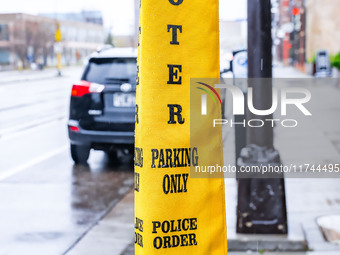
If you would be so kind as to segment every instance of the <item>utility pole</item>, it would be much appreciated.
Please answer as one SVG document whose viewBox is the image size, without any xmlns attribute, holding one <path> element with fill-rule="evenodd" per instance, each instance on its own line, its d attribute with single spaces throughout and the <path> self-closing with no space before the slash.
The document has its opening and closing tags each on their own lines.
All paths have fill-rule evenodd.
<svg viewBox="0 0 340 255">
<path fill-rule="evenodd" d="M 238 179 L 238 197 L 237 232 L 242 233 L 273 234 L 287 234 L 287 220 L 284 182 L 283 175 L 280 174 L 270 179 L 263 176 L 256 175 L 251 178 L 247 176 Z M 271 15 L 271 0 L 248 0 L 248 87 L 253 89 L 253 104 L 255 109 L 262 110 L 266 110 L 271 108 L 272 104 L 272 56 Z M 259 119 L 264 121 L 264 126 L 255 128 L 247 127 L 247 146 L 242 149 L 240 157 L 238 160 L 238 165 L 281 165 L 279 153 L 274 149 L 273 142 L 273 131 L 272 124 L 264 120 L 271 119 L 273 115 L 262 116 L 254 115 L 248 109 L 247 116 L 247 120 L 252 119 Z"/>
</svg>

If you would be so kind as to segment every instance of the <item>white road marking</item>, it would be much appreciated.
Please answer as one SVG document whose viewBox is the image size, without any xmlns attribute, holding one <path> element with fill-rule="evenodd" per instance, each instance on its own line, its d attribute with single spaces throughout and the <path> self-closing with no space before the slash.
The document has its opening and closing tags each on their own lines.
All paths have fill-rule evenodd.
<svg viewBox="0 0 340 255">
<path fill-rule="evenodd" d="M 17 132 L 27 130 L 31 128 L 45 124 L 49 124 L 56 121 L 65 121 L 67 117 L 65 114 L 59 114 L 61 115 L 56 115 L 54 116 L 36 120 L 34 121 L 28 122 L 24 124 L 18 125 L 13 127 L 0 130 L 0 139 L 6 139 L 15 137 L 18 133 L 19 135 L 21 134 Z M 66 129 L 66 124 L 65 127 Z"/>
<path fill-rule="evenodd" d="M 6 171 L 4 173 L 0 173 L 0 181 L 2 181 L 28 168 L 46 160 L 67 150 L 68 146 L 69 145 L 64 145 L 64 146 L 49 152 L 41 156 L 23 164 L 19 166 Z"/>
</svg>

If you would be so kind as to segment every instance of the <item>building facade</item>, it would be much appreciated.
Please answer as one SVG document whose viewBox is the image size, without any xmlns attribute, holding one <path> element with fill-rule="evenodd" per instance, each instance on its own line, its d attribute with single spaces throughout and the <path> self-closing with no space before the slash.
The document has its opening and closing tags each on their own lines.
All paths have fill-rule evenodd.
<svg viewBox="0 0 340 255">
<path fill-rule="evenodd" d="M 65 20 L 58 20 L 46 17 L 17 13 L 13 14 L 0 14 L 0 65 L 13 68 L 20 67 L 26 67 L 31 63 L 37 63 L 43 65 L 56 65 L 55 48 L 55 33 L 59 22 L 62 34 L 61 50 L 62 52 L 62 61 L 64 65 L 67 65 L 79 62 L 85 57 L 95 50 L 99 46 L 103 45 L 105 38 L 105 29 L 100 25 L 82 22 Z"/>
<path fill-rule="evenodd" d="M 84 10 L 78 13 L 43 13 L 38 15 L 54 19 L 61 20 L 66 20 L 82 22 L 95 24 L 103 26 L 103 19 L 102 12 L 100 11 L 86 11 Z"/>
<path fill-rule="evenodd" d="M 306 13 L 305 0 L 281 0 L 279 3 L 279 19 L 277 32 L 275 40 L 279 40 L 276 50 L 278 59 L 287 65 L 292 65 L 299 68 L 303 69 L 306 61 Z"/>
<path fill-rule="evenodd" d="M 340 0 L 306 0 L 307 18 L 306 40 L 306 44 L 307 60 L 311 60 L 316 52 L 320 50 L 328 50 L 331 55 L 334 55 L 340 52 L 340 17 L 339 13 L 340 7 Z"/>
<path fill-rule="evenodd" d="M 340 15 L 338 15 L 340 8 L 340 0 L 280 0 L 279 17 L 279 22 L 277 32 L 274 36 L 279 42 L 276 47 L 277 58 L 285 64 L 294 66 L 302 70 L 306 70 L 306 62 L 314 62 L 314 57 L 317 52 L 321 50 L 327 50 L 332 56 L 340 52 Z"/>
</svg>

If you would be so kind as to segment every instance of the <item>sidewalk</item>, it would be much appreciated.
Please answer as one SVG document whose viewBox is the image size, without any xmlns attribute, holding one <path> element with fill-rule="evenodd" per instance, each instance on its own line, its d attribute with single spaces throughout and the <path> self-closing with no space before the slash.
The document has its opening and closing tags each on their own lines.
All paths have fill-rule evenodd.
<svg viewBox="0 0 340 255">
<path fill-rule="evenodd" d="M 290 66 L 283 66 L 280 62 L 273 67 L 273 78 L 313 78 L 313 77 L 294 68 Z"/>
<path fill-rule="evenodd" d="M 52 68 L 46 68 L 43 70 L 37 70 L 7 71 L 0 71 L 0 86 L 3 84 L 7 84 L 17 82 L 22 82 L 36 80 L 54 78 L 52 77 L 57 77 L 57 70 L 58 69 L 50 67 Z M 68 67 L 64 67 L 62 70 L 62 74 L 63 76 L 67 76 L 75 70 L 83 67 L 79 66 L 70 66 Z"/>
<path fill-rule="evenodd" d="M 273 247 L 272 237 L 277 242 L 279 250 L 294 250 L 296 244 L 305 238 L 308 244 L 308 249 L 315 251 L 309 253 L 315 255 L 332 253 L 340 255 L 340 247 L 326 242 L 316 223 L 317 217 L 332 214 L 340 214 L 340 179 L 319 178 L 289 178 L 285 179 L 289 236 L 284 240 L 274 236 L 261 236 L 254 239 L 248 236 L 236 234 L 236 218 L 237 184 L 234 179 L 226 179 L 226 193 L 227 215 L 229 249 L 236 250 L 245 248 L 244 246 L 251 246 L 258 245 L 259 251 L 265 247 Z M 313 96 L 308 108 L 313 113 L 313 118 L 304 118 L 301 113 L 296 114 L 301 127 L 289 129 L 277 125 L 274 131 L 275 148 L 279 150 L 283 165 L 298 164 L 335 164 L 340 163 L 340 134 L 339 130 L 340 124 L 340 90 L 333 86 L 326 84 L 322 87 L 307 83 L 308 89 Z M 274 78 L 313 78 L 291 67 L 276 66 L 273 71 Z M 226 138 L 225 145 L 225 162 L 234 162 L 234 135 L 232 131 Z"/>
<path fill-rule="evenodd" d="M 323 237 L 316 223 L 317 217 L 330 214 L 340 214 L 340 179 L 315 178 L 311 179 L 301 178 L 299 179 L 286 179 L 286 191 L 289 232 L 288 239 L 294 244 L 294 240 L 307 239 L 309 252 L 273 252 L 264 254 L 271 255 L 277 254 L 286 255 L 340 255 L 340 247 L 326 242 Z M 322 97 L 326 95 L 333 95 L 327 101 L 328 105 L 320 105 L 317 99 L 311 106 L 313 113 L 322 116 L 331 112 L 335 115 L 332 121 L 328 120 L 327 125 L 320 123 L 306 123 L 309 125 L 308 132 L 296 132 L 279 127 L 275 128 L 275 146 L 279 151 L 284 164 L 314 161 L 319 163 L 340 163 L 340 104 L 340 90 L 334 87 L 328 86 L 321 89 L 314 87 L 309 88 L 315 97 Z M 68 253 L 69 255 L 114 254 L 130 255 L 134 254 L 133 244 L 134 238 L 133 193 L 131 192 L 96 226 Z M 228 254 L 235 255 L 260 254 L 256 252 L 236 252 L 238 241 L 252 242 L 252 237 L 236 234 L 235 230 L 236 220 L 237 184 L 235 179 L 226 179 L 226 208 L 229 248 L 235 251 Z M 307 78 L 309 77 L 292 68 L 279 66 L 274 69 L 274 77 L 284 77 Z M 234 153 L 234 147 L 233 134 L 226 136 L 225 151 L 225 158 L 233 163 Z M 262 250 L 263 245 L 273 240 L 277 240 L 277 236 L 266 235 L 259 241 L 257 237 L 258 252 Z M 282 250 L 281 243 L 277 248 Z M 285 235 L 278 238 L 286 239 Z M 320 151 L 327 151 L 327 153 L 320 153 Z"/>
<path fill-rule="evenodd" d="M 83 239 L 81 239 L 67 255 L 92 255 L 96 254 L 101 255 L 108 255 L 121 254 L 129 247 L 133 247 L 134 239 L 134 206 L 133 191 L 130 191 L 106 216 L 106 217 L 99 222 L 91 231 L 87 233 Z"/>
</svg>

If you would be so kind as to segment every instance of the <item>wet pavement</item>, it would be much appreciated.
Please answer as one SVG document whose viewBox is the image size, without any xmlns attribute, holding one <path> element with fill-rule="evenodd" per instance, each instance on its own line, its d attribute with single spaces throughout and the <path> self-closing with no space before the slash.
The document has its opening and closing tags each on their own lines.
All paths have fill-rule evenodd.
<svg viewBox="0 0 340 255">
<path fill-rule="evenodd" d="M 76 255 L 95 254 L 115 254 L 130 255 L 134 254 L 133 239 L 133 175 L 132 156 L 126 156 L 122 162 L 113 164 L 102 152 L 91 152 L 88 166 L 74 166 L 69 154 L 67 131 L 66 127 L 69 96 L 72 82 L 79 78 L 81 67 L 68 72 L 61 78 L 40 78 L 35 80 L 2 82 L 0 76 L 0 255 L 43 254 L 53 255 L 58 254 Z M 288 179 L 286 184 L 289 218 L 289 222 L 297 226 L 303 225 L 309 245 L 315 252 L 299 253 L 266 253 L 264 254 L 317 255 L 332 255 L 339 254 L 338 246 L 326 244 L 315 220 L 319 216 L 340 212 L 338 179 L 319 179 Z M 313 133 L 324 132 L 324 139 L 314 140 L 315 148 L 327 142 L 327 148 L 332 148 L 332 152 L 326 156 L 339 160 L 338 148 L 329 146 L 339 141 L 337 125 L 332 124 L 326 130 L 316 126 L 312 128 Z M 227 202 L 228 229 L 232 228 L 235 221 L 235 213 L 236 193 L 232 191 L 236 186 L 227 179 Z M 285 161 L 296 160 L 301 151 L 295 152 L 285 136 L 281 135 L 276 138 L 280 152 Z M 230 254 L 238 255 L 259 253 L 231 253 Z M 313 158 L 321 160 L 316 153 Z M 228 230 L 230 238 L 232 232 Z"/>
<path fill-rule="evenodd" d="M 134 238 L 134 192 L 130 191 L 107 215 L 82 238 L 70 251 L 67 255 L 90 255 L 94 254 L 107 255 L 122 254 L 127 249 L 133 248 Z"/>
<path fill-rule="evenodd" d="M 88 166 L 75 166 L 70 158 L 66 124 L 67 120 L 69 96 L 72 82 L 77 80 L 81 72 L 81 67 L 68 72 L 63 78 L 49 78 L 43 77 L 27 81 L 0 83 L 0 223 L 0 255 L 33 254 L 65 254 L 73 247 L 133 188 L 133 176 L 132 155 L 126 155 L 121 162 L 110 162 L 103 152 L 92 151 Z"/>
</svg>

